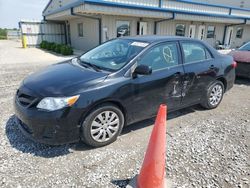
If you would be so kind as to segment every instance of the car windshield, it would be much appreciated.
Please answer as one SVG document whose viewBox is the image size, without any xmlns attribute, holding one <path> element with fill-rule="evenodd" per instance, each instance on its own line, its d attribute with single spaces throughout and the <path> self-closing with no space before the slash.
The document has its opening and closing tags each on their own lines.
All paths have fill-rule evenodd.
<svg viewBox="0 0 250 188">
<path fill-rule="evenodd" d="M 125 65 L 131 60 L 149 44 L 145 42 L 141 42 L 127 39 L 116 39 L 107 42 L 91 50 L 84 54 L 80 57 L 80 62 L 87 65 L 103 70 L 112 71 L 116 71 L 120 69 Z"/>
<path fill-rule="evenodd" d="M 250 42 L 249 42 L 245 44 L 239 48 L 239 50 L 244 51 L 250 51 Z"/>
</svg>

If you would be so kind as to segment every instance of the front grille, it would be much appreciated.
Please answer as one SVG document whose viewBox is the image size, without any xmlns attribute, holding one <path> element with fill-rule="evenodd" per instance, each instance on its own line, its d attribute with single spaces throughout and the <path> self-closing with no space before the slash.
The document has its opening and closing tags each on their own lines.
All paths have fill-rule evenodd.
<svg viewBox="0 0 250 188">
<path fill-rule="evenodd" d="M 17 92 L 17 99 L 20 104 L 25 107 L 30 107 L 36 103 L 37 99 L 37 98 L 26 93 L 22 92 L 19 90 Z"/>
</svg>

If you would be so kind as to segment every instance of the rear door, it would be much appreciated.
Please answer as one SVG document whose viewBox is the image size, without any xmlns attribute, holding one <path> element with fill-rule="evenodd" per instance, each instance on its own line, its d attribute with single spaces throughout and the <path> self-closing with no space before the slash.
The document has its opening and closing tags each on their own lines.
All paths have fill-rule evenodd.
<svg viewBox="0 0 250 188">
<path fill-rule="evenodd" d="M 183 83 L 183 89 L 182 93 L 183 97 L 182 101 L 182 105 L 186 106 L 197 103 L 205 96 L 206 90 L 209 84 L 211 84 L 216 78 L 217 73 L 219 70 L 219 64 L 216 64 L 212 55 L 210 51 L 206 47 L 205 45 L 199 42 L 193 41 L 182 41 L 180 43 L 182 51 L 183 61 L 184 72 Z"/>
<path fill-rule="evenodd" d="M 152 67 L 153 71 L 151 75 L 144 75 L 146 76 L 139 75 L 135 78 L 132 79 L 133 97 L 131 101 L 130 113 L 134 115 L 133 119 L 136 121 L 151 117 L 156 114 L 159 105 L 163 103 L 168 105 L 169 110 L 179 107 L 181 102 L 182 81 L 182 77 L 184 73 L 183 67 L 181 62 L 180 53 L 179 47 L 177 42 L 165 42 L 157 45 L 146 51 L 142 56 L 138 58 L 137 62 L 137 66 L 141 64 L 146 65 Z"/>
</svg>

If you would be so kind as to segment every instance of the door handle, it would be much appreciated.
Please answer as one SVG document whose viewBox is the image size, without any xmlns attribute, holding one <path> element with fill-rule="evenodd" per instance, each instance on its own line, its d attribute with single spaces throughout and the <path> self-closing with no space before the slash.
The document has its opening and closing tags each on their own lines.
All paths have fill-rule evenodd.
<svg viewBox="0 0 250 188">
<path fill-rule="evenodd" d="M 215 69 L 215 67 L 216 66 L 212 65 L 208 68 L 213 69 Z"/>
</svg>

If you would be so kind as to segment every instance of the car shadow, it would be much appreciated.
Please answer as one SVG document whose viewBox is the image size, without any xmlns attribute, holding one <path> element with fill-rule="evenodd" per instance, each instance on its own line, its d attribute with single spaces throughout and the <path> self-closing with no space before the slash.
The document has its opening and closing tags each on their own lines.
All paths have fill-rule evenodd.
<svg viewBox="0 0 250 188">
<path fill-rule="evenodd" d="M 130 179 L 123 179 L 125 180 L 120 179 L 118 180 L 112 180 L 111 183 L 117 187 L 122 188 L 126 188 L 126 187 L 129 183 Z"/>
<path fill-rule="evenodd" d="M 52 146 L 44 144 L 38 143 L 25 137 L 19 129 L 17 124 L 15 120 L 15 115 L 12 115 L 8 120 L 6 124 L 5 131 L 10 144 L 14 148 L 24 153 L 28 153 L 33 155 L 36 156 L 47 158 L 51 158 L 66 155 L 71 153 L 75 150 L 80 150 L 82 150 L 80 151 L 92 149 L 91 148 L 81 143 L 69 144 L 62 145 L 58 146 Z"/>
<path fill-rule="evenodd" d="M 237 77 L 236 76 L 235 84 L 239 85 L 243 85 L 250 86 L 250 79 L 249 78 Z"/>
<path fill-rule="evenodd" d="M 152 117 L 152 118 L 135 123 L 125 127 L 124 128 L 121 134 L 122 135 L 127 134 L 134 131 L 138 130 L 145 127 L 150 126 L 154 124 L 155 120 L 156 117 Z M 167 120 L 169 120 L 192 113 L 194 113 L 196 111 L 202 111 L 206 110 L 199 105 L 196 105 L 191 107 L 186 108 L 176 111 L 168 113 L 167 118 Z"/>
<path fill-rule="evenodd" d="M 72 144 L 68 144 L 57 146 L 52 146 L 36 142 L 25 137 L 19 129 L 17 124 L 15 120 L 15 115 L 12 115 L 8 120 L 6 124 L 5 131 L 10 144 L 14 148 L 24 153 L 33 154 L 31 155 L 47 158 L 51 158 L 66 155 L 74 152 L 75 151 L 83 151 L 92 150 L 93 148 L 88 146 L 81 142 Z M 136 123 L 133 124 L 124 128 L 121 134 L 123 135 L 140 129 L 149 126 L 153 125 L 155 120 L 155 117 Z M 195 107 L 191 107 L 177 111 L 169 113 L 168 116 L 168 120 L 191 113 L 195 112 L 197 110 L 203 110 L 202 108 L 198 106 L 193 106 Z"/>
</svg>

